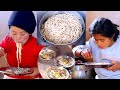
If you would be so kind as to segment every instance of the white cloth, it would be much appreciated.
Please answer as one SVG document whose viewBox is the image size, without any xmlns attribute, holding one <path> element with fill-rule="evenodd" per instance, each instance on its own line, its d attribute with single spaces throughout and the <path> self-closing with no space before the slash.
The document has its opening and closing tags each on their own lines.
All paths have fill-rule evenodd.
<svg viewBox="0 0 120 90">
<path fill-rule="evenodd" d="M 11 77 L 10 77 L 6 75 L 4 75 L 4 79 L 16 79 Z"/>
</svg>

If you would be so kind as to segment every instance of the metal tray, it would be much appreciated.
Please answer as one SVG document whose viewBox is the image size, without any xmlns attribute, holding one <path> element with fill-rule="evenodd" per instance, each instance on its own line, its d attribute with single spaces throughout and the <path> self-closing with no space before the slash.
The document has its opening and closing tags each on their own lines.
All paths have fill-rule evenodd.
<svg viewBox="0 0 120 90">
<path fill-rule="evenodd" d="M 111 66 L 113 64 L 106 62 L 87 62 L 83 63 L 80 64 L 83 64 L 89 67 L 98 68 L 106 68 Z"/>
</svg>

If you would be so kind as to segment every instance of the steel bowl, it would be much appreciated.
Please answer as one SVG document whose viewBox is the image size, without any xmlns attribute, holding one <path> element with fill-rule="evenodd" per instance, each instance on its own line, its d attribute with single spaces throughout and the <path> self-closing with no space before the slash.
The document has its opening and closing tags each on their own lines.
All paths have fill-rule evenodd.
<svg viewBox="0 0 120 90">
<path fill-rule="evenodd" d="M 75 59 L 73 57 L 66 55 L 61 55 L 57 57 L 56 60 L 58 65 L 64 67 L 65 68 L 69 68 L 75 65 Z"/>
<path fill-rule="evenodd" d="M 69 77 L 69 72 L 67 71 L 68 70 L 62 67 L 56 66 L 51 66 L 53 67 L 48 67 L 46 70 L 47 77 L 50 79 L 68 79 Z"/>
<path fill-rule="evenodd" d="M 75 65 L 71 71 L 71 77 L 74 79 L 92 79 L 92 69 L 90 69 L 84 65 Z"/>
<path fill-rule="evenodd" d="M 83 34 L 85 30 L 85 23 L 82 17 L 78 12 L 74 11 L 49 11 L 43 15 L 39 23 L 39 27 L 37 28 L 39 28 L 39 32 L 41 37 L 43 40 L 44 41 L 45 41 L 50 44 L 57 45 L 67 45 L 65 44 L 57 44 L 49 41 L 44 37 L 43 36 L 41 33 L 41 30 L 42 26 L 48 18 L 54 15 L 58 14 L 67 13 L 65 12 L 76 15 L 79 19 L 82 26 L 82 32 L 77 40 L 73 41 L 69 43 L 66 44 L 69 45 L 73 44 L 79 40 Z"/>
</svg>

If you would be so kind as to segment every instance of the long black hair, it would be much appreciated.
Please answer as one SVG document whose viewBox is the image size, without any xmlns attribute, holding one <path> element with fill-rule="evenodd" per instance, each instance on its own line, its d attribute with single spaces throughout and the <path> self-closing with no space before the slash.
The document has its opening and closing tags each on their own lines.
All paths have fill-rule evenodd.
<svg viewBox="0 0 120 90">
<path fill-rule="evenodd" d="M 89 28 L 90 33 L 91 35 L 96 34 L 101 34 L 101 35 L 109 38 L 113 38 L 113 41 L 116 41 L 118 37 L 119 33 L 119 30 L 116 28 L 119 27 L 119 26 L 113 23 L 112 22 L 112 21 L 106 18 L 96 18 L 91 24 Z"/>
</svg>

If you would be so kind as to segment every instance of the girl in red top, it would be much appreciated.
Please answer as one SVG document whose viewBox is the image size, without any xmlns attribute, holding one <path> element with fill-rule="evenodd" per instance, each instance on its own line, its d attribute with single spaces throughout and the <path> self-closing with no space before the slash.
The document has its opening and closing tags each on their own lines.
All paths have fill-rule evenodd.
<svg viewBox="0 0 120 90">
<path fill-rule="evenodd" d="M 6 75 L 13 78 L 24 79 L 33 79 L 38 77 L 41 78 L 41 76 L 39 72 L 37 64 L 38 62 L 38 57 L 40 50 L 45 46 L 39 45 L 37 44 L 37 40 L 36 38 L 32 36 L 32 34 L 34 31 L 36 26 L 36 22 L 35 17 L 32 11 L 13 11 L 9 19 L 8 24 L 10 30 L 9 35 L 4 38 L 0 43 L 0 57 L 6 54 L 6 58 L 8 63 L 10 66 L 11 67 L 18 67 L 19 64 L 19 67 L 26 68 L 32 68 L 30 69 L 34 72 L 33 73 L 25 75 L 16 75 L 8 74 Z M 21 43 L 22 45 L 21 55 L 21 59 L 19 63 L 18 61 L 18 58 L 16 56 L 17 46 L 16 48 L 16 43 Z"/>
</svg>

